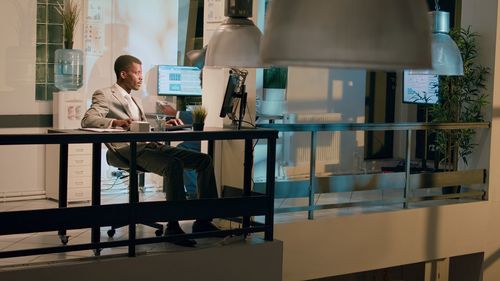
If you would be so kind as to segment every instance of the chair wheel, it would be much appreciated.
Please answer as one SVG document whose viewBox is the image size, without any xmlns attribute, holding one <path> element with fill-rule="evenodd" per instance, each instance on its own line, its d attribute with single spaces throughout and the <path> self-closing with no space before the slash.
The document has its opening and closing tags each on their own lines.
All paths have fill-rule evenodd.
<svg viewBox="0 0 500 281">
<path fill-rule="evenodd" d="M 161 229 L 159 229 L 155 231 L 155 235 L 158 237 L 162 236 L 163 232 L 163 230 Z"/>
<path fill-rule="evenodd" d="M 65 245 L 67 244 L 69 240 L 69 236 L 65 235 L 59 235 L 60 239 L 62 244 Z"/>
<path fill-rule="evenodd" d="M 116 230 L 112 228 L 113 229 L 111 229 L 107 231 L 108 237 L 112 238 L 116 232 Z"/>
</svg>

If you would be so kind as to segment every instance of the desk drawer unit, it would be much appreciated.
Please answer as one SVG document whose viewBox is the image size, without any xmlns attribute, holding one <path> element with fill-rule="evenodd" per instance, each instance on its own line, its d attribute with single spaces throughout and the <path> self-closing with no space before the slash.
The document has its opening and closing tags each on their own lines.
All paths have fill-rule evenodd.
<svg viewBox="0 0 500 281">
<path fill-rule="evenodd" d="M 92 144 L 70 144 L 68 147 L 68 202 L 85 201 L 91 200 L 92 166 Z M 46 197 L 53 199 L 58 200 L 59 192 L 59 145 L 46 145 L 46 177 L 45 181 L 46 185 Z"/>
</svg>

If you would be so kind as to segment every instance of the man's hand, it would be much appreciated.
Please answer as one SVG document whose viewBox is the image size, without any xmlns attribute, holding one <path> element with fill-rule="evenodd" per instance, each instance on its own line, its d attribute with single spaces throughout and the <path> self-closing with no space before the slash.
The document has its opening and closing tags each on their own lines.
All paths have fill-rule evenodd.
<svg viewBox="0 0 500 281">
<path fill-rule="evenodd" d="M 121 127 L 127 131 L 132 121 L 131 119 L 119 120 L 116 119 L 112 121 L 112 127 Z"/>
<path fill-rule="evenodd" d="M 171 119 L 167 121 L 166 122 L 167 126 L 171 126 L 184 125 L 183 121 L 182 120 L 177 118 L 172 118 L 174 119 Z"/>
</svg>

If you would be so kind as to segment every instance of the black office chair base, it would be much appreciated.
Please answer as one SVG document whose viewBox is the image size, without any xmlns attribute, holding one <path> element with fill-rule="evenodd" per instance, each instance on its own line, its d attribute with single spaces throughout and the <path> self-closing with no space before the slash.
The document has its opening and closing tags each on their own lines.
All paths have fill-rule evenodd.
<svg viewBox="0 0 500 281">
<path fill-rule="evenodd" d="M 164 228 L 162 224 L 156 223 L 140 223 L 142 224 L 156 229 L 155 231 L 155 235 L 158 237 L 162 236 L 164 231 Z M 118 228 L 123 226 L 112 226 L 111 229 L 110 229 L 107 231 L 108 237 L 112 238 L 115 235 L 117 227 Z"/>
</svg>

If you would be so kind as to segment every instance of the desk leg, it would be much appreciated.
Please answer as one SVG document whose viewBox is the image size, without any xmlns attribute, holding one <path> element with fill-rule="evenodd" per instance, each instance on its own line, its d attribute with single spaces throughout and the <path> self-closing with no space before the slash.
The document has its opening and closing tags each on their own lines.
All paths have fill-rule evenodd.
<svg viewBox="0 0 500 281">
<path fill-rule="evenodd" d="M 316 187 L 315 188 L 316 182 L 316 154 L 317 136 L 317 132 L 312 130 L 311 134 L 311 138 L 310 159 L 310 169 L 309 190 L 309 194 L 308 215 L 308 219 L 312 220 L 313 218 L 314 220 L 314 215 L 315 201 L 314 203 L 315 198 L 314 198 Z"/>
<path fill-rule="evenodd" d="M 130 142 L 130 166 L 129 181 L 130 179 L 129 186 L 130 187 L 129 194 L 129 202 L 131 207 L 129 215 L 129 243 L 128 248 L 129 246 L 128 253 L 129 257 L 133 257 L 136 255 L 135 248 L 136 230 L 134 214 L 133 207 L 136 206 L 139 200 L 138 189 L 137 161 L 136 157 L 137 157 L 137 142 Z"/>
<path fill-rule="evenodd" d="M 58 208 L 67 208 L 67 193 L 68 171 L 68 143 L 60 143 L 59 164 L 59 195 Z M 60 229 L 58 232 L 61 242 L 65 245 L 68 241 L 68 237 L 66 234 L 66 229 Z"/>
<path fill-rule="evenodd" d="M 252 152 L 253 140 L 251 139 L 245 139 L 245 143 L 244 166 L 244 173 L 243 192 L 243 196 L 250 196 L 251 194 L 252 169 L 253 165 L 253 150 Z M 250 225 L 250 217 L 243 217 L 243 228 L 249 227 Z"/>
<path fill-rule="evenodd" d="M 274 211 L 275 182 L 276 143 L 276 138 L 269 138 L 267 141 L 267 152 L 266 175 L 266 195 L 268 199 L 268 209 L 266 213 L 265 220 L 266 229 L 265 232 L 265 240 L 270 241 L 274 240 L 273 239 Z"/>
<path fill-rule="evenodd" d="M 212 140 L 208 140 L 208 146 L 207 150 L 208 149 L 207 153 L 213 160 L 214 158 L 214 141 Z"/>
<path fill-rule="evenodd" d="M 92 152 L 92 206 L 101 206 L 101 181 L 100 183 L 101 177 L 101 149 L 102 143 L 93 143 Z M 96 245 L 100 243 L 100 226 L 92 227 L 91 232 L 91 240 L 92 244 L 96 244 Z M 96 247 L 93 254 L 99 257 L 101 249 L 98 247 Z"/>
</svg>

